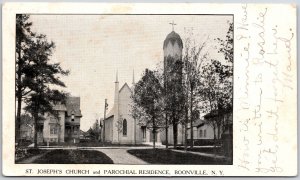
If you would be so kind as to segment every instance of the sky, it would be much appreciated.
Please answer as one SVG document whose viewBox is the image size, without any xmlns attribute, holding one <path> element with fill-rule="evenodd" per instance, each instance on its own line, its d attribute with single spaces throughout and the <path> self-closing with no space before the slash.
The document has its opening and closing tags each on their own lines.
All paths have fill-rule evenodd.
<svg viewBox="0 0 300 180">
<path fill-rule="evenodd" d="M 81 102 L 81 111 L 83 116 L 81 119 L 81 129 L 85 131 L 89 129 L 96 120 L 104 117 L 104 99 L 108 99 L 109 109 L 113 107 L 114 95 L 114 84 L 116 77 L 117 70 L 120 89 L 124 83 L 132 84 L 134 70 L 136 83 L 141 77 L 141 75 L 145 68 L 153 69 L 163 61 L 163 42 L 168 34 L 172 31 L 171 21 L 175 22 L 174 30 L 180 35 L 183 40 L 190 35 L 186 30 L 191 30 L 193 39 L 198 43 L 206 41 L 207 45 L 204 51 L 208 51 L 211 58 L 223 58 L 222 54 L 217 52 L 217 44 L 215 38 L 225 39 L 228 28 L 228 22 L 232 22 L 233 16 L 217 15 L 31 15 L 29 19 L 33 22 L 32 31 L 47 35 L 47 39 L 54 42 L 56 46 L 50 61 L 61 63 L 62 68 L 70 70 L 70 75 L 65 77 L 60 77 L 67 87 L 63 90 L 68 92 L 73 96 L 80 96 Z"/>
</svg>

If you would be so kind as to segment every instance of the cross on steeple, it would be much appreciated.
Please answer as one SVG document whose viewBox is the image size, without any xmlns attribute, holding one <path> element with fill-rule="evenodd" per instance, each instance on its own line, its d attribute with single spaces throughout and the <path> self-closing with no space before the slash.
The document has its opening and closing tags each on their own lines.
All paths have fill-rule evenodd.
<svg viewBox="0 0 300 180">
<path fill-rule="evenodd" d="M 173 23 L 175 22 L 174 21 L 173 19 L 172 23 L 168 23 L 172 25 L 172 31 L 174 31 L 174 26 L 178 24 Z"/>
</svg>

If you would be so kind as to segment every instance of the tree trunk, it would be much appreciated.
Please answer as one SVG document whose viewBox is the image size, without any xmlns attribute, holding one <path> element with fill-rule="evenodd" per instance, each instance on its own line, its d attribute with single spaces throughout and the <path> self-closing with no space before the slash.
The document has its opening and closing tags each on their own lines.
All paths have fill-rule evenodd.
<svg viewBox="0 0 300 180">
<path fill-rule="evenodd" d="M 187 140 L 187 131 L 188 117 L 188 108 L 186 103 L 185 108 L 185 124 L 184 129 L 185 129 L 184 133 L 185 139 L 185 144 L 184 142 L 185 146 L 185 148 L 184 146 L 186 152 L 187 150 L 188 143 Z"/>
<path fill-rule="evenodd" d="M 215 124 L 213 128 L 214 136 L 214 156 L 216 159 L 216 128 Z"/>
<path fill-rule="evenodd" d="M 173 135 L 174 145 L 174 149 L 178 148 L 177 147 L 177 138 L 178 132 L 177 123 L 173 123 Z"/>
<path fill-rule="evenodd" d="M 192 110 L 193 106 L 193 88 L 191 84 L 191 88 L 190 101 L 190 120 L 191 128 L 190 126 L 191 130 L 191 149 L 192 149 L 194 144 L 193 131 L 193 108 Z"/>
<path fill-rule="evenodd" d="M 166 149 L 168 149 L 168 119 L 167 114 L 166 112 L 165 118 L 165 122 L 166 128 L 165 126 L 166 132 Z"/>
<path fill-rule="evenodd" d="M 18 95 L 17 100 L 17 113 L 16 120 L 15 124 L 16 122 L 15 135 L 15 139 L 17 143 L 20 140 L 21 136 L 20 130 L 21 124 L 21 110 L 22 96 L 19 90 L 18 89 L 17 97 Z"/>
<path fill-rule="evenodd" d="M 218 132 L 217 130 L 218 133 L 217 140 L 219 140 L 221 135 L 221 126 L 222 125 L 218 124 L 218 129 L 217 127 Z"/>
<path fill-rule="evenodd" d="M 38 115 L 34 114 L 34 148 L 37 148 L 37 140 L 38 126 Z"/>
<path fill-rule="evenodd" d="M 18 69 L 16 70 L 17 72 L 17 88 L 16 97 L 18 102 L 17 105 L 17 112 L 15 126 L 16 127 L 15 132 L 16 132 L 15 137 L 16 142 L 18 142 L 19 141 L 21 136 L 20 132 L 21 122 L 21 116 L 22 98 L 22 90 L 21 81 L 22 71 L 21 71 L 23 64 L 21 60 L 21 48 L 17 49 L 18 59 Z M 19 42 L 18 40 L 17 44 L 21 44 L 20 40 Z"/>
<path fill-rule="evenodd" d="M 155 126 L 155 122 L 154 118 L 152 119 L 153 123 L 153 131 L 152 129 L 153 137 L 153 149 L 155 149 L 155 140 L 156 142 L 155 137 L 156 130 Z"/>
</svg>

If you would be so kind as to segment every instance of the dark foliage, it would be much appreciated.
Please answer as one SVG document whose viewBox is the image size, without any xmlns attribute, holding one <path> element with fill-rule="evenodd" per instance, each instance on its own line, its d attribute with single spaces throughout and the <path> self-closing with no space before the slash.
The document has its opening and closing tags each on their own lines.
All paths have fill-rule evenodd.
<svg viewBox="0 0 300 180">
<path fill-rule="evenodd" d="M 33 163 L 42 164 L 113 164 L 113 162 L 108 156 L 101 152 L 93 150 L 63 150 L 59 149 L 61 150 L 54 150 L 48 153 L 34 161 Z"/>
<path fill-rule="evenodd" d="M 193 164 L 197 165 L 204 164 L 202 165 L 216 164 L 220 165 L 221 164 L 231 164 L 224 159 L 217 159 L 194 154 L 187 153 L 175 152 L 171 150 L 161 149 L 137 149 L 135 150 L 128 150 L 127 152 L 149 163 L 154 164 L 188 164 L 192 165 Z"/>
</svg>

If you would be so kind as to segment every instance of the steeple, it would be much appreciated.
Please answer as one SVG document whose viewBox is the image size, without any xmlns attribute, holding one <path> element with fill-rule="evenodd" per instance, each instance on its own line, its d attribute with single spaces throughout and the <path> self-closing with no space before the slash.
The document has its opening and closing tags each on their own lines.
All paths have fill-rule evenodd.
<svg viewBox="0 0 300 180">
<path fill-rule="evenodd" d="M 132 83 L 134 86 L 135 82 L 134 69 L 133 70 L 133 78 Z"/>
<path fill-rule="evenodd" d="M 118 83 L 118 71 L 117 69 L 116 75 L 116 79 L 115 83 Z"/>
<path fill-rule="evenodd" d="M 116 75 L 115 89 L 114 104 L 114 115 L 113 124 L 117 124 L 117 123 L 119 119 L 119 87 L 118 76 L 118 72 L 117 70 Z M 113 126 L 114 130 L 113 131 L 112 139 L 113 143 L 117 143 L 118 141 L 118 130 L 116 126 Z"/>
</svg>

